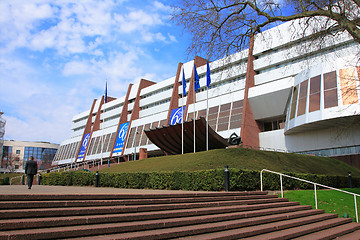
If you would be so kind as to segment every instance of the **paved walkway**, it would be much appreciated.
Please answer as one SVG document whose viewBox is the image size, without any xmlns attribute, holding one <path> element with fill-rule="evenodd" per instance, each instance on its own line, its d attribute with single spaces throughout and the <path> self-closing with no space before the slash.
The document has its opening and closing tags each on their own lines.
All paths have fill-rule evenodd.
<svg viewBox="0 0 360 240">
<path fill-rule="evenodd" d="M 156 190 L 134 189 L 105 188 L 101 187 L 97 188 L 93 187 L 66 186 L 55 186 L 37 185 L 33 185 L 32 189 L 27 189 L 27 185 L 0 185 L 0 195 L 25 194 L 49 194 L 53 195 L 70 194 L 153 194 L 176 193 L 184 193 L 192 191 L 174 190 Z"/>
</svg>

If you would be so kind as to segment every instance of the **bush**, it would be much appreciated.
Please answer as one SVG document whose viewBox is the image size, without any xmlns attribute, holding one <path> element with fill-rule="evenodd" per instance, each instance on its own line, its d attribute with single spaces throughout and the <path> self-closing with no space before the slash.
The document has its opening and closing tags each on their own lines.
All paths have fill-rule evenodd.
<svg viewBox="0 0 360 240">
<path fill-rule="evenodd" d="M 175 171 L 171 172 L 131 173 L 99 173 L 99 187 L 106 187 L 129 188 L 138 189 L 159 189 L 182 190 L 205 191 L 221 191 L 225 189 L 224 182 L 224 178 L 225 174 L 223 169 L 215 169 L 213 170 L 205 170 L 190 172 L 185 172 Z M 65 172 L 47 173 L 42 175 L 42 183 L 45 185 L 61 185 L 68 186 L 72 185 L 81 186 L 87 186 L 94 185 L 95 181 L 95 173 L 82 171 L 72 171 L 70 172 Z M 260 172 L 235 169 L 229 169 L 230 177 L 230 191 L 247 191 L 260 190 Z M 283 173 L 288 175 L 336 188 L 344 188 L 349 186 L 348 177 L 305 174 Z M 264 190 L 280 190 L 280 179 L 279 175 L 263 172 L 263 182 Z M 313 185 L 285 177 L 282 177 L 283 188 L 287 190 L 300 189 L 313 189 Z M 360 186 L 360 178 L 352 177 L 352 184 L 355 188 Z"/>
</svg>

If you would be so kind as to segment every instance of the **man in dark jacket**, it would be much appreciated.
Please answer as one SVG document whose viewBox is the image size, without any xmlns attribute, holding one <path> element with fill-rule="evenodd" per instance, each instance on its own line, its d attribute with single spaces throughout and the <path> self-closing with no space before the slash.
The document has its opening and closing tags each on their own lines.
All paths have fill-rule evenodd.
<svg viewBox="0 0 360 240">
<path fill-rule="evenodd" d="M 28 185 L 28 189 L 31 189 L 33 181 L 33 176 L 37 174 L 37 162 L 35 161 L 34 160 L 33 156 L 30 156 L 30 159 L 26 162 L 25 167 L 25 172 L 27 175 Z"/>
</svg>

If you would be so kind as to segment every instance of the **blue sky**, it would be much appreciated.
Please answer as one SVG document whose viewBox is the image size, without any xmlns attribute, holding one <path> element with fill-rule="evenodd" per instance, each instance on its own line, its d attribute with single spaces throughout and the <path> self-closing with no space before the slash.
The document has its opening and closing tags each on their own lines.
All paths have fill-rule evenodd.
<svg viewBox="0 0 360 240">
<path fill-rule="evenodd" d="M 191 38 L 184 33 L 182 28 L 170 22 L 171 9 L 165 0 L 138 0 L 134 1 L 118 0 L 105 0 L 101 1 L 89 0 L 76 1 L 66 0 L 1 0 L 0 5 L 0 73 L 0 111 L 4 112 L 3 116 L 6 120 L 5 140 L 42 141 L 49 141 L 53 143 L 59 143 L 70 137 L 71 120 L 73 116 L 90 108 L 93 100 L 100 97 L 104 92 L 106 78 L 108 82 L 108 96 L 119 97 L 125 95 L 129 83 L 136 83 L 142 78 L 158 82 L 176 75 L 177 63 L 189 61 L 194 56 L 187 56 L 185 52 Z"/>
</svg>

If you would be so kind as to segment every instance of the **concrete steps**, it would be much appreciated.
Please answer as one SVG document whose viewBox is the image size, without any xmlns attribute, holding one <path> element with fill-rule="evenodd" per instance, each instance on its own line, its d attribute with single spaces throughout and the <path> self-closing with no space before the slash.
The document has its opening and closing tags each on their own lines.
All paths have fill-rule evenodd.
<svg viewBox="0 0 360 240">
<path fill-rule="evenodd" d="M 0 195 L 0 239 L 75 239 L 79 238 L 86 239 L 171 239 L 175 238 L 188 239 L 237 239 L 241 238 L 256 239 L 333 239 L 337 237 L 360 239 L 360 224 L 351 223 L 350 219 L 340 218 L 333 214 L 326 214 L 320 210 L 314 210 L 309 206 L 302 206 L 295 202 L 290 202 L 262 192 L 253 192 L 209 193 L 205 192 L 183 193 L 179 192 L 172 194 L 106 194 L 38 195 Z"/>
</svg>

